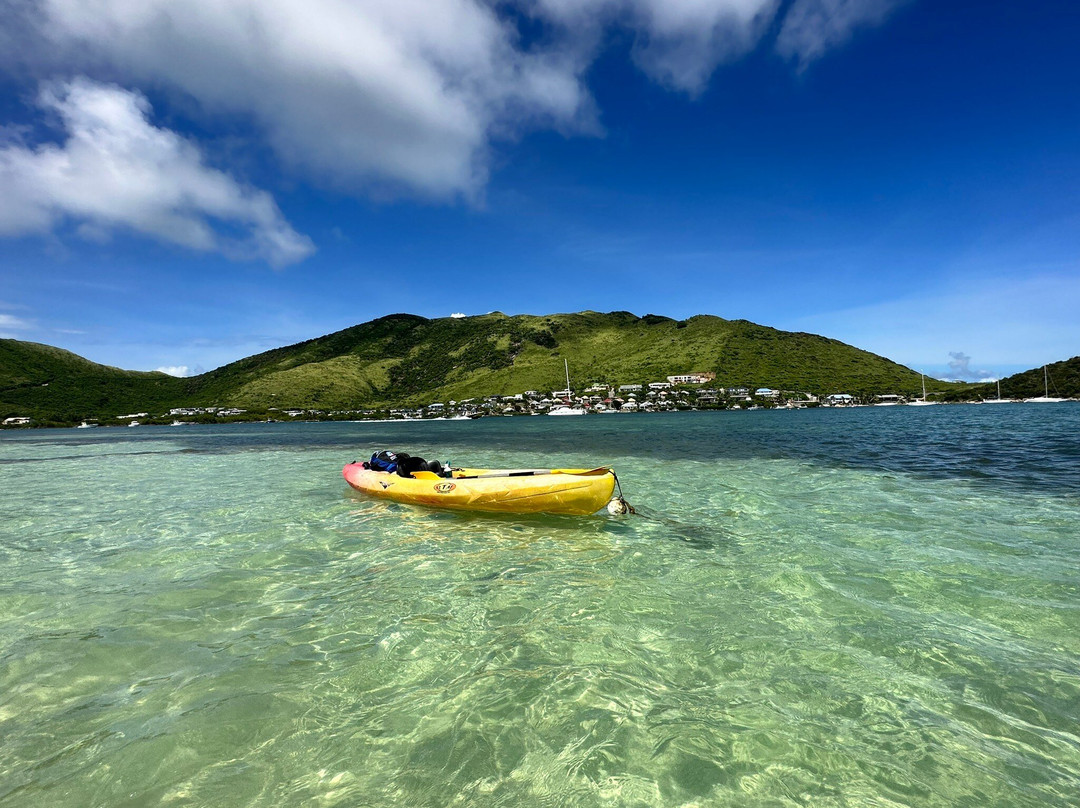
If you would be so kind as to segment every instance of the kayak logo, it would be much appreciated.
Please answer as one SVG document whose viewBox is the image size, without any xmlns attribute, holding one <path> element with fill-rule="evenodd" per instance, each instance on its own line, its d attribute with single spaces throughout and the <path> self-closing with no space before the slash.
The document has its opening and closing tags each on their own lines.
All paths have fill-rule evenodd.
<svg viewBox="0 0 1080 808">
<path fill-rule="evenodd" d="M 441 483 L 434 486 L 434 490 L 439 493 L 447 493 L 454 490 L 457 486 L 453 483 Z"/>
</svg>

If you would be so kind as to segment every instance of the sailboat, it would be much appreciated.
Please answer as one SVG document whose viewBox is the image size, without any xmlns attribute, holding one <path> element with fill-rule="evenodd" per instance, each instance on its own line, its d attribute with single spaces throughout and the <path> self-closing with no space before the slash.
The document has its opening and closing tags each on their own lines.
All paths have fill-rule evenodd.
<svg viewBox="0 0 1080 808">
<path fill-rule="evenodd" d="M 574 408 L 569 406 L 571 392 L 568 369 L 568 360 L 564 359 L 564 367 L 566 374 L 566 390 L 567 404 L 556 407 L 548 412 L 548 415 L 555 416 L 568 416 L 585 415 L 585 410 L 581 408 Z"/>
<path fill-rule="evenodd" d="M 1065 401 L 1068 399 L 1056 397 L 1049 397 L 1048 392 L 1048 370 L 1046 365 L 1044 365 L 1044 396 L 1024 399 L 1024 403 L 1056 403 Z"/>
<path fill-rule="evenodd" d="M 925 384 L 925 375 L 921 373 L 922 385 L 922 397 L 909 402 L 909 406 L 921 406 L 936 405 L 940 403 L 936 401 L 928 401 L 926 397 L 927 396 Z"/>
<path fill-rule="evenodd" d="M 984 401 L 981 403 L 998 404 L 1009 403 L 1013 403 L 1013 399 L 1004 399 L 1001 397 L 1000 380 L 997 380 L 997 399 L 982 400 Z"/>
</svg>

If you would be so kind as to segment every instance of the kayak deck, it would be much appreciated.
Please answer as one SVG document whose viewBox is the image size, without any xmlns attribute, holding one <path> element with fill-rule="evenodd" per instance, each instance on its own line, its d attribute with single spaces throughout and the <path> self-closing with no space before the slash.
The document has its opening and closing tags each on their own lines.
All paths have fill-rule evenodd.
<svg viewBox="0 0 1080 808">
<path fill-rule="evenodd" d="M 453 509 L 503 513 L 541 513 L 583 515 L 591 514 L 605 507 L 614 492 L 615 476 L 610 468 L 538 470 L 455 469 L 451 478 L 440 477 L 429 472 L 417 472 L 413 479 L 385 472 L 365 469 L 360 462 L 344 466 L 343 476 L 352 488 L 369 495 L 398 502 Z"/>
</svg>

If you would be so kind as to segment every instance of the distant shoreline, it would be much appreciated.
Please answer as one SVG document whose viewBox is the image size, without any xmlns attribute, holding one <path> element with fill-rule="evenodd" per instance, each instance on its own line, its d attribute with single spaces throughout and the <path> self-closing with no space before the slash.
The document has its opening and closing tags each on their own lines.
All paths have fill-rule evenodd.
<svg viewBox="0 0 1080 808">
<path fill-rule="evenodd" d="M 175 428 L 193 426 L 224 426 L 236 424 L 303 424 L 326 423 L 381 424 L 443 423 L 469 421 L 481 421 L 493 418 L 531 418 L 547 415 L 541 412 L 495 413 L 472 417 L 357 418 L 353 417 L 313 417 L 290 419 L 232 416 L 226 419 L 179 422 L 167 422 L 162 419 L 150 419 L 134 424 L 123 422 L 95 423 L 36 423 L 0 425 L 0 431 L 13 432 L 52 429 L 104 429 L 111 430 L 149 427 L 158 428 Z M 781 405 L 738 407 L 708 407 L 684 409 L 649 410 L 603 413 L 589 413 L 590 419 L 608 414 L 624 417 L 672 414 L 804 410 L 906 409 L 912 406 L 906 403 L 888 404 L 854 404 L 790 407 Z M 940 402 L 941 406 L 984 406 L 984 401 Z M 1080 399 L 1068 398 L 1051 403 L 1065 404 L 1078 402 Z M 1025 404 L 1024 399 L 996 403 Z"/>
</svg>

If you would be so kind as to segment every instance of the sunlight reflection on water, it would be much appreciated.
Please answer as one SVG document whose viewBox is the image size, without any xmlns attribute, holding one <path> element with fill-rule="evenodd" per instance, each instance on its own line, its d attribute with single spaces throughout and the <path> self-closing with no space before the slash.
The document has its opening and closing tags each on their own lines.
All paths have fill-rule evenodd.
<svg viewBox="0 0 1080 808">
<path fill-rule="evenodd" d="M 933 423 L 923 414 L 777 413 L 628 418 L 624 439 L 604 420 L 571 427 L 538 419 L 437 426 L 269 425 L 187 432 L 179 439 L 106 433 L 72 447 L 62 431 L 0 441 L 0 458 L 42 460 L 0 466 L 0 737 L 0 805 L 523 805 L 954 805 L 1068 806 L 1080 789 L 1080 632 L 1076 468 L 1038 472 L 1029 447 L 1068 464 L 1068 429 L 1007 415 L 1001 428 L 1032 439 L 986 478 L 966 473 L 988 442 L 959 447 L 946 468 L 925 469 L 963 433 L 990 429 L 986 414 L 951 409 Z M 344 487 L 339 467 L 367 451 L 406 445 L 492 465 L 535 465 L 539 456 L 570 465 L 599 457 L 615 463 L 638 518 L 515 517 L 441 512 L 366 499 Z M 939 445 L 889 453 L 934 423 Z"/>
</svg>

